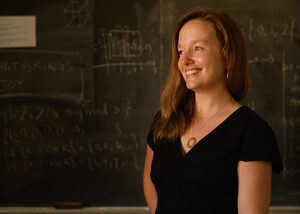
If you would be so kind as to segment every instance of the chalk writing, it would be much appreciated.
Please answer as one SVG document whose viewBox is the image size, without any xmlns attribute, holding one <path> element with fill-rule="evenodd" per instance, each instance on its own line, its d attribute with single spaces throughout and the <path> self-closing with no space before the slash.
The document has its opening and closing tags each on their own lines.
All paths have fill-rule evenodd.
<svg viewBox="0 0 300 214">
<path fill-rule="evenodd" d="M 274 58 L 272 53 L 270 52 L 267 57 L 258 57 L 256 55 L 253 59 L 249 59 L 248 62 L 250 64 L 258 63 L 263 62 L 273 64 L 275 59 Z"/>
<path fill-rule="evenodd" d="M 17 147 L 11 147 L 6 145 L 0 154 L 0 157 L 4 158 L 5 162 L 6 171 L 22 171 L 25 173 L 34 170 L 40 170 L 43 168 L 69 168 L 86 167 L 90 170 L 93 170 L 97 168 L 107 168 L 112 169 L 132 167 L 137 170 L 138 168 L 138 162 L 137 153 L 139 144 L 135 135 L 131 134 L 132 141 L 130 141 L 124 145 L 117 141 L 113 142 L 104 141 L 97 138 L 93 138 L 87 139 L 87 144 L 83 144 L 80 142 L 76 142 L 73 140 L 68 140 L 68 143 L 64 142 L 54 143 L 56 142 L 48 143 L 43 143 L 39 142 L 34 146 L 24 143 L 24 142 Z M 44 158 L 45 154 L 48 158 Z"/>
<path fill-rule="evenodd" d="M 255 22 L 255 21 L 252 17 L 249 21 L 249 27 L 248 38 L 250 42 L 254 42 L 257 39 L 265 39 L 269 38 L 278 39 L 282 37 L 288 37 L 289 40 L 292 44 L 294 41 L 295 17 L 291 17 L 289 21 L 290 22 L 279 23 L 276 25 L 259 24 Z"/>
<path fill-rule="evenodd" d="M 75 72 L 75 70 L 74 66 L 71 62 L 67 60 L 65 61 L 59 60 L 49 61 L 45 61 L 46 59 L 41 60 L 39 59 L 35 59 L 27 60 L 19 59 L 19 61 L 7 61 L 9 60 L 0 61 L 0 73 L 12 73 L 16 72 L 19 73 L 40 72 L 63 72 L 61 73 L 67 72 L 65 73 L 71 72 Z"/>
<path fill-rule="evenodd" d="M 32 171 L 41 170 L 45 168 L 74 169 L 78 167 L 87 168 L 88 170 L 103 169 L 131 168 L 138 170 L 139 166 L 139 162 L 137 154 L 139 150 L 139 145 L 146 145 L 142 138 L 140 141 L 135 134 L 123 131 L 124 127 L 123 121 L 129 119 L 132 108 L 130 99 L 125 97 L 118 102 L 112 104 L 105 102 L 94 108 L 70 107 L 57 108 L 41 104 L 24 104 L 20 105 L 12 104 L 8 104 L 0 107 L 0 121 L 3 126 L 1 134 L 1 146 L 0 159 L 5 162 L 4 166 L 6 171 L 28 173 Z M 100 119 L 109 118 L 113 121 L 104 127 Z M 102 133 L 108 130 L 112 133 L 113 137 L 109 138 Z M 85 124 L 96 124 L 91 130 L 91 125 L 87 126 Z"/>
<path fill-rule="evenodd" d="M 124 110 L 124 119 L 128 119 L 129 117 L 129 113 L 132 108 L 131 107 L 130 100 L 128 98 L 124 98 L 124 101 L 122 106 Z"/>
<path fill-rule="evenodd" d="M 44 126 L 40 125 L 37 127 L 22 127 L 18 129 L 12 128 L 4 128 L 4 136 L 3 140 L 4 144 L 8 144 L 10 143 L 17 144 L 22 143 L 22 141 L 35 138 L 52 137 L 67 136 L 72 135 L 76 135 L 78 134 L 83 135 L 86 133 L 77 125 L 70 127 L 57 127 L 44 125 Z"/>
<path fill-rule="evenodd" d="M 108 109 L 108 105 L 107 103 L 103 103 L 102 107 L 94 108 L 95 109 L 85 108 L 66 108 L 64 109 L 64 113 L 66 117 L 76 117 L 79 122 L 83 121 L 86 117 L 103 117 L 111 115 Z"/>
<path fill-rule="evenodd" d="M 1 109 L 0 116 L 3 120 L 4 124 L 14 121 L 19 121 L 32 120 L 34 121 L 51 120 L 59 118 L 59 114 L 58 111 L 52 108 L 46 106 L 30 105 L 22 105 L 18 106 L 14 105 L 7 105 L 7 106 Z"/>
<path fill-rule="evenodd" d="M 289 104 L 292 106 L 296 107 L 300 106 L 300 100 L 297 96 L 299 91 L 300 91 L 300 87 L 296 83 L 296 85 L 291 87 L 290 89 L 290 93 L 296 96 L 292 96 L 289 100 Z M 285 51 L 283 51 L 282 58 L 282 72 L 294 71 L 299 69 L 300 67 L 300 66 L 289 63 L 286 62 L 286 55 Z M 294 77 L 295 81 L 297 82 L 298 80 L 298 74 L 295 74 Z"/>
<path fill-rule="evenodd" d="M 61 118 L 75 118 L 77 122 L 81 122 L 88 118 L 107 117 L 111 115 L 121 115 L 125 121 L 129 118 L 131 109 L 132 109 L 130 101 L 128 98 L 124 98 L 122 103 L 118 106 L 114 105 L 108 105 L 107 103 L 103 103 L 102 107 L 94 108 L 65 108 L 60 112 L 53 108 L 47 106 L 31 105 L 8 105 L 2 108 L 0 112 L 0 118 L 2 118 L 4 124 L 13 122 L 24 121 L 29 120 L 38 122 L 46 120 L 51 121 Z"/>
<path fill-rule="evenodd" d="M 66 108 L 64 109 L 64 113 L 66 117 L 76 117 L 79 122 L 83 121 L 84 119 L 88 117 L 92 118 L 99 117 L 104 117 L 116 115 L 119 115 L 123 117 L 123 119 L 128 119 L 130 115 L 130 111 L 132 110 L 130 98 L 123 98 L 122 102 L 118 105 L 111 105 L 105 102 L 101 105 L 101 107 L 90 109 L 92 108 Z"/>
<path fill-rule="evenodd" d="M 130 135 L 132 136 L 128 136 L 128 142 L 122 144 L 118 141 L 103 141 L 102 139 L 94 138 L 90 138 L 86 139 L 87 143 L 75 142 L 71 139 L 68 139 L 68 142 L 60 142 L 58 143 L 54 142 L 46 143 L 36 142 L 36 146 L 32 146 L 25 140 L 16 147 L 11 147 L 12 143 L 6 145 L 6 152 L 1 155 L 7 159 L 11 158 L 15 158 L 18 156 L 15 154 L 21 154 L 20 157 L 24 158 L 28 158 L 28 156 L 35 154 L 49 154 L 61 156 L 65 154 L 68 155 L 79 155 L 84 154 L 93 155 L 101 153 L 106 153 L 108 152 L 122 154 L 119 152 L 133 152 L 137 150 L 139 146 L 139 143 L 134 133 Z"/>
<path fill-rule="evenodd" d="M 21 91 L 23 88 L 24 79 L 12 79 L 14 80 L 7 79 L 3 79 L 1 80 L 0 81 L 0 93 L 3 93 L 9 91 Z"/>
<path fill-rule="evenodd" d="M 80 54 L 71 52 L 45 51 L 21 51 L 23 50 L 16 51 L 6 50 L 4 51 L 0 51 L 0 74 L 2 74 L 0 78 L 0 98 L 9 97 L 27 97 L 31 96 L 50 97 L 60 99 L 73 97 L 76 102 L 85 102 L 84 87 L 84 82 L 85 78 L 83 70 L 83 66 Z"/>
<path fill-rule="evenodd" d="M 282 52 L 281 68 L 282 76 L 282 111 L 283 133 L 283 163 L 285 167 L 283 174 L 284 179 L 300 176 L 300 169 L 292 166 L 300 161 L 300 147 L 298 144 L 299 139 L 295 138 L 294 131 L 299 125 L 300 121 L 299 117 L 297 114 L 300 104 L 299 92 L 300 90 L 298 82 L 299 80 L 297 71 L 299 70 L 300 66 L 293 63 L 288 62 L 288 53 L 284 49 Z M 291 160 L 294 164 L 289 165 Z"/>
</svg>

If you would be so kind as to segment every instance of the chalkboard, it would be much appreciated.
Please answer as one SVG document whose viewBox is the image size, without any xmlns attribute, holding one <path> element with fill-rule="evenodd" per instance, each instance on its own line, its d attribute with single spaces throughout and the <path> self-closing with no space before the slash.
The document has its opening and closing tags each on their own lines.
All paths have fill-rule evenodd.
<svg viewBox="0 0 300 214">
<path fill-rule="evenodd" d="M 119 1 L 110 2 L 83 0 L 79 1 L 67 0 L 22 1 L 15 0 L 6 2 L 0 1 L 1 15 L 35 15 L 37 22 L 37 48 L 13 48 L 0 50 L 0 101 L 1 147 L 0 160 L 0 205 L 52 205 L 60 201 L 83 202 L 84 206 L 95 205 L 107 206 L 118 205 L 145 205 L 142 189 L 142 173 L 146 143 L 145 138 L 154 113 L 158 109 L 161 78 L 159 70 L 160 43 L 159 35 L 159 11 L 153 6 L 151 1 L 141 1 L 126 3 Z M 153 7 L 153 11 L 147 10 Z"/>
<path fill-rule="evenodd" d="M 281 175 L 274 175 L 273 182 L 272 205 L 300 205 L 300 137 L 298 133 L 300 122 L 299 108 L 300 104 L 299 84 L 300 80 L 299 47 L 299 5 L 296 0 L 261 1 L 241 2 L 232 1 L 160 0 L 135 0 L 131 1 L 117 0 L 106 1 L 94 0 L 31 0 L 27 1 L 12 0 L 0 3 L 0 15 L 35 15 L 37 22 L 37 47 L 29 48 L 0 48 L 0 205 L 50 206 L 59 201 L 71 201 L 82 202 L 87 206 L 146 206 L 142 189 L 142 175 L 146 145 L 146 135 L 154 114 L 159 108 L 159 97 L 170 66 L 171 52 L 171 37 L 176 20 L 191 7 L 206 7 L 223 9 L 233 16 L 241 27 L 247 40 L 249 64 L 252 83 L 249 93 L 243 103 L 251 107 L 270 123 L 277 136 L 285 169 Z"/>
</svg>

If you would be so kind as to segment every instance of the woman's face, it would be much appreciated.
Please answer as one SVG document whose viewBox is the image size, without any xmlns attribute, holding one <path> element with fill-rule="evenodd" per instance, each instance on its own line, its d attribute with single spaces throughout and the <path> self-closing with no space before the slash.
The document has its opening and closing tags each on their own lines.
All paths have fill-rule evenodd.
<svg viewBox="0 0 300 214">
<path fill-rule="evenodd" d="M 210 90 L 220 86 L 221 83 L 225 86 L 226 79 L 225 64 L 223 58 L 221 54 L 221 45 L 219 40 L 217 37 L 213 24 L 207 21 L 199 19 L 193 19 L 184 24 L 179 33 L 178 44 L 178 55 L 179 53 L 178 67 L 186 83 L 187 88 L 192 90 L 196 92 L 198 90 Z"/>
</svg>

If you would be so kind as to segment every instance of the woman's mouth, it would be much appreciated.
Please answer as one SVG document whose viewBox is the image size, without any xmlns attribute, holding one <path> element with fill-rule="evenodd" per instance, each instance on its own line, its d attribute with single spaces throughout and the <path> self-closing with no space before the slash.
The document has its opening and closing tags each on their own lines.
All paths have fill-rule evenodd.
<svg viewBox="0 0 300 214">
<path fill-rule="evenodd" d="M 190 69 L 192 70 L 187 70 L 186 73 L 188 75 L 190 75 L 198 73 L 203 69 Z"/>
</svg>

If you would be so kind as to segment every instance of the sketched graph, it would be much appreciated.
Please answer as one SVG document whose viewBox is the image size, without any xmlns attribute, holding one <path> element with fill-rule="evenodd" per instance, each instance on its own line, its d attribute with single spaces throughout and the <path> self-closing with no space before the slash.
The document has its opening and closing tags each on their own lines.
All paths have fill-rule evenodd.
<svg viewBox="0 0 300 214">
<path fill-rule="evenodd" d="M 98 38 L 95 45 L 96 52 L 99 54 L 98 63 L 93 69 L 106 68 L 107 72 L 113 71 L 113 68 L 119 67 L 121 72 L 123 71 L 123 67 L 126 67 L 127 69 L 131 68 L 133 72 L 136 72 L 138 66 L 142 71 L 144 66 L 149 66 L 153 67 L 153 73 L 157 72 L 156 64 L 154 60 L 145 60 L 145 54 L 151 56 L 152 52 L 152 45 L 148 43 L 143 45 L 143 41 L 141 33 L 137 30 L 130 29 L 126 26 L 118 26 L 113 29 L 107 31 L 104 29 L 100 29 L 98 33 Z"/>
<path fill-rule="evenodd" d="M 89 0 L 71 0 L 68 5 L 64 10 L 64 20 L 65 26 L 70 27 L 84 27 L 86 23 L 90 16 Z"/>
<path fill-rule="evenodd" d="M 110 30 L 107 37 L 108 41 L 108 46 L 107 44 L 108 50 L 108 58 L 115 58 L 120 57 L 129 58 L 138 57 L 142 55 L 142 40 L 140 32 L 135 30 L 129 30 L 128 27 L 117 27 L 117 29 Z"/>
</svg>

